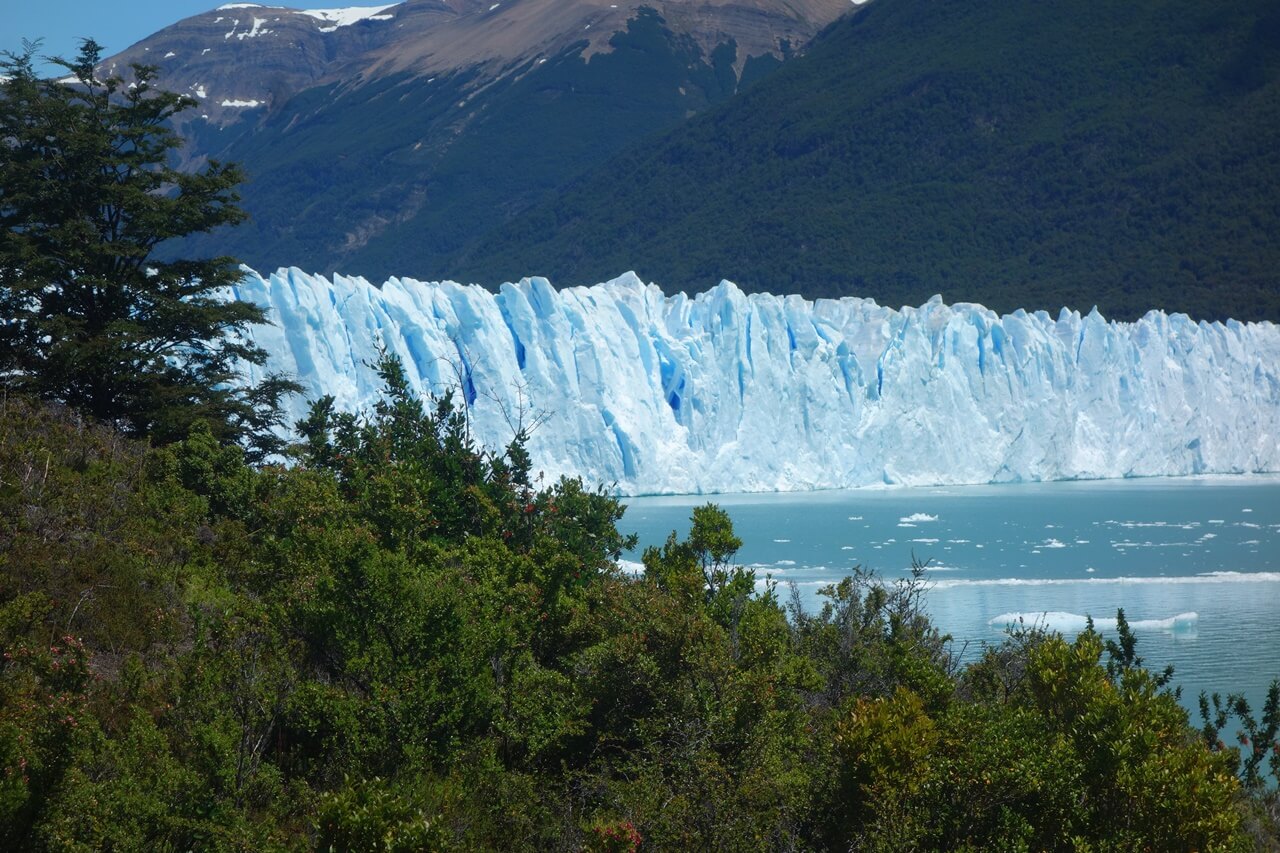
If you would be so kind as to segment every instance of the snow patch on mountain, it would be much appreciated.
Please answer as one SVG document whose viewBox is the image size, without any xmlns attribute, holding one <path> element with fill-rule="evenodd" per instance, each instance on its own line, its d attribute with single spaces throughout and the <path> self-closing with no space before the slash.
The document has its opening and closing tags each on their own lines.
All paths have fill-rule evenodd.
<svg viewBox="0 0 1280 853">
<path fill-rule="evenodd" d="M 275 325 L 255 327 L 251 336 L 271 355 L 265 370 L 295 374 L 311 398 L 331 393 L 341 409 L 364 409 L 376 400 L 381 385 L 372 367 L 380 345 L 402 358 L 411 383 L 425 394 L 457 388 L 477 437 L 490 446 L 504 446 L 521 414 L 547 417 L 529 440 L 536 467 L 550 476 L 578 474 L 590 482 L 614 483 L 624 494 L 791 490 L 897 484 L 918 485 L 1280 471 L 1280 328 L 1271 323 L 1203 323 L 1153 310 L 1136 323 L 1112 323 L 1094 312 L 996 314 L 976 304 L 945 305 L 938 296 L 919 308 L 890 309 L 861 298 L 809 301 L 797 296 L 747 295 L 728 281 L 694 297 L 665 294 L 630 273 L 594 287 L 555 289 L 542 277 L 504 285 L 496 295 L 477 286 L 393 278 L 378 287 L 361 278 L 313 276 L 291 268 L 264 278 L 248 269 L 233 296 L 268 308 Z M 307 403 L 296 398 L 291 414 L 302 416 Z"/>
<path fill-rule="evenodd" d="M 387 10 L 399 5 L 399 2 L 385 5 L 366 7 L 352 7 L 329 9 L 299 10 L 299 14 L 306 15 L 333 24 L 330 28 L 321 29 L 323 31 L 331 31 L 337 28 L 353 25 L 365 19 L 388 20 L 393 16 L 382 14 Z"/>
<path fill-rule="evenodd" d="M 254 16 L 252 19 L 252 24 L 250 29 L 239 32 L 236 31 L 239 22 L 236 21 L 232 31 L 226 34 L 225 38 L 229 38 L 233 36 L 240 40 L 247 38 L 254 38 L 274 34 L 274 31 L 266 28 L 267 19 Z"/>
</svg>

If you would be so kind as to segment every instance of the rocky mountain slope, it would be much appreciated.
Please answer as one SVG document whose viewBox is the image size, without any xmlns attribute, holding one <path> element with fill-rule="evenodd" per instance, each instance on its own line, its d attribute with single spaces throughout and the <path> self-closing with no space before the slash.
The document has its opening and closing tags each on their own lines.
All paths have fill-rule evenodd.
<svg viewBox="0 0 1280 853">
<path fill-rule="evenodd" d="M 409 0 L 400 4 L 312 11 L 234 2 L 170 26 L 106 61 L 118 71 L 137 61 L 159 66 L 162 86 L 197 97 L 201 107 L 184 115 L 181 130 L 189 141 L 182 155 L 190 165 L 209 157 L 242 162 L 252 178 L 242 194 L 253 223 L 230 234 L 205 235 L 171 250 L 230 253 L 263 268 L 296 263 L 315 270 L 358 269 L 369 275 L 447 276 L 446 260 L 467 244 L 502 227 L 512 215 L 548 198 L 570 179 L 637 141 L 669 129 L 771 70 L 853 5 L 846 0 L 650 0 L 612 3 L 601 0 Z"/>
</svg>

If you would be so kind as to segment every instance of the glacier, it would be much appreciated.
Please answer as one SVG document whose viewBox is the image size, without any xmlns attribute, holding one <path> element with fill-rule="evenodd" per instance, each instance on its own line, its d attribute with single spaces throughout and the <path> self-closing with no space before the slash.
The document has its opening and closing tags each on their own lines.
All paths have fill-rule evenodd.
<svg viewBox="0 0 1280 853">
<path fill-rule="evenodd" d="M 290 267 L 265 277 L 246 268 L 231 296 L 266 307 L 273 324 L 252 327 L 247 334 L 270 354 L 264 367 L 248 369 L 249 382 L 278 370 L 295 376 L 307 391 L 290 402 L 294 419 L 305 414 L 309 400 L 330 393 L 343 410 L 367 409 L 378 397 L 381 385 L 372 366 L 380 346 L 399 356 L 413 385 L 425 395 L 458 388 L 476 439 L 493 448 L 505 446 L 519 420 L 542 419 L 528 441 L 536 470 L 550 478 L 574 474 L 624 495 L 714 493 L 1280 471 L 1280 327 L 1270 323 L 1209 323 L 1153 311 L 1133 323 L 1109 322 L 1096 312 L 997 314 L 976 304 L 946 304 L 937 296 L 922 306 L 892 309 L 856 296 L 833 300 L 745 293 L 728 281 L 695 296 L 668 295 L 630 273 L 598 285 L 557 290 L 544 278 L 527 278 L 492 293 L 478 286 L 393 278 L 377 286 L 359 277 L 321 277 Z"/>
</svg>

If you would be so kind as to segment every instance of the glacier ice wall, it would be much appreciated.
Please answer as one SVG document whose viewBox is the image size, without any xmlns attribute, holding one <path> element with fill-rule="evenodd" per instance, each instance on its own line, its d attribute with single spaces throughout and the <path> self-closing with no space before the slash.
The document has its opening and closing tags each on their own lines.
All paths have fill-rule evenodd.
<svg viewBox="0 0 1280 853">
<path fill-rule="evenodd" d="M 377 287 L 360 278 L 324 278 L 288 268 L 265 279 L 248 270 L 234 297 L 267 307 L 275 325 L 254 327 L 251 335 L 271 354 L 266 370 L 293 373 L 312 397 L 332 393 L 342 408 L 369 407 L 380 384 L 370 366 L 380 343 L 402 358 L 411 381 L 425 393 L 461 385 L 477 438 L 496 448 L 510 440 L 515 413 L 534 410 L 548 417 L 529 442 L 536 468 L 550 477 L 574 473 L 627 494 L 789 490 L 893 484 L 922 485 L 1280 470 L 1280 327 L 1270 323 L 1196 323 L 1184 316 L 1152 312 L 1135 323 L 1110 323 L 1098 314 L 994 313 L 978 305 L 930 303 L 896 311 L 859 298 L 810 302 L 798 296 L 746 295 L 728 281 L 692 298 L 664 293 L 629 273 L 602 285 L 555 290 L 544 278 L 525 279 L 494 294 L 479 287 L 394 278 Z M 292 413 L 303 415 L 307 401 L 298 398 Z"/>
</svg>

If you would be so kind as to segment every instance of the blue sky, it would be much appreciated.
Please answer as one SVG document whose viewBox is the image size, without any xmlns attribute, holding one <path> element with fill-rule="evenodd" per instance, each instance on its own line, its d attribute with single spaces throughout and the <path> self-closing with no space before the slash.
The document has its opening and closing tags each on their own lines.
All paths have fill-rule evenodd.
<svg viewBox="0 0 1280 853">
<path fill-rule="evenodd" d="M 20 52 L 23 39 L 43 38 L 41 55 L 61 55 L 70 59 L 77 52 L 80 38 L 92 37 L 105 47 L 104 56 L 116 53 L 158 30 L 182 19 L 216 7 L 231 0 L 88 0 L 0 0 L 0 51 Z M 381 5 L 392 0 L 274 0 L 274 5 L 287 5 L 296 8 L 328 8 Z"/>
</svg>

